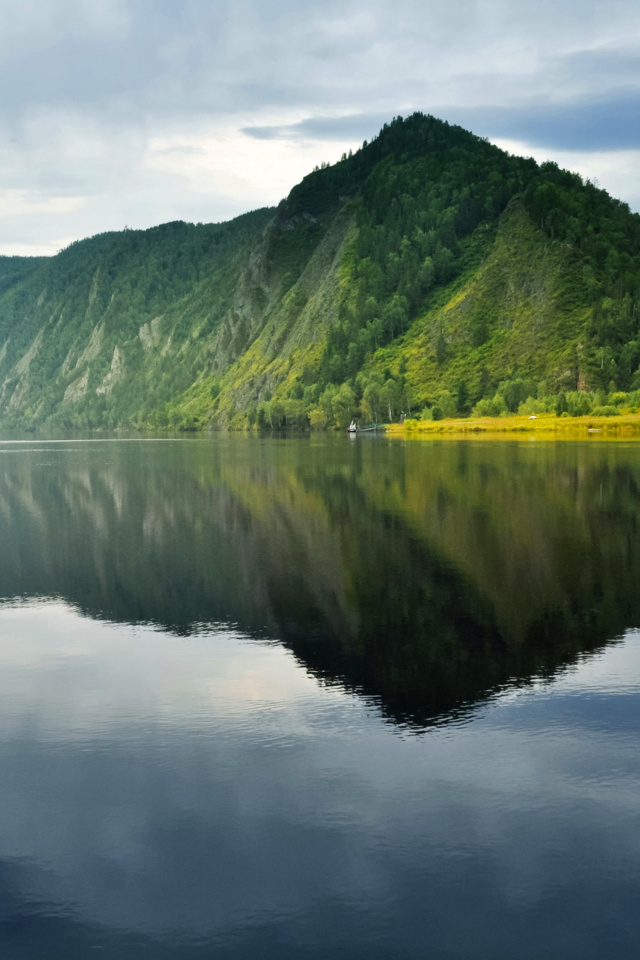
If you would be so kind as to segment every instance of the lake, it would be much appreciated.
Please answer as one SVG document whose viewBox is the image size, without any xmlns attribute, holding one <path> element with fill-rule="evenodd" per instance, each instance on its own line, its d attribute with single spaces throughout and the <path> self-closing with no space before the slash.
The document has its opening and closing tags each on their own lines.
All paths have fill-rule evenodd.
<svg viewBox="0 0 640 960">
<path fill-rule="evenodd" d="M 395 442 L 380 438 L 211 438 L 0 442 L 0 952 L 11 960 L 111 958 L 285 960 L 445 958 L 449 960 L 636 960 L 640 949 L 640 444 L 617 442 Z"/>
</svg>

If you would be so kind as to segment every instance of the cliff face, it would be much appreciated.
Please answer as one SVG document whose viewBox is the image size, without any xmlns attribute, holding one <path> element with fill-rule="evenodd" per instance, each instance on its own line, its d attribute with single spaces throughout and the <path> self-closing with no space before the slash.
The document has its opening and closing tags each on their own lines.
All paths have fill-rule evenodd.
<svg viewBox="0 0 640 960">
<path fill-rule="evenodd" d="M 429 405 L 442 390 L 476 399 L 493 394 L 499 382 L 520 377 L 543 383 L 547 394 L 578 389 L 640 388 L 640 217 L 575 175 L 509 155 L 461 129 L 418 114 L 404 121 L 397 119 L 354 155 L 306 177 L 276 210 L 260 210 L 223 225 L 166 224 L 155 229 L 102 235 L 72 245 L 52 259 L 0 258 L 0 420 L 25 427 L 38 424 L 102 428 L 132 423 L 190 428 L 214 427 L 337 425 L 355 412 L 372 416 L 383 392 L 385 410 Z"/>
<path fill-rule="evenodd" d="M 111 426 L 144 418 L 146 413 L 187 389 L 203 370 L 230 363 L 252 337 L 261 309 L 245 292 L 260 290 L 259 255 L 263 232 L 273 212 L 259 211 L 220 227 L 173 223 L 147 231 L 103 235 L 73 245 L 51 260 L 39 261 L 0 298 L 0 415 L 11 422 L 25 424 L 51 421 L 80 426 Z"/>
</svg>

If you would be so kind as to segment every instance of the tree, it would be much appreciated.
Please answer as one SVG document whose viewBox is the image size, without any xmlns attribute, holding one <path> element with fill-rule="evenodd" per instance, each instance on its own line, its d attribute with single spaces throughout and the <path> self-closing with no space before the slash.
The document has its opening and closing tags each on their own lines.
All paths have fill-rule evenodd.
<svg viewBox="0 0 640 960">
<path fill-rule="evenodd" d="M 381 391 L 381 403 L 388 413 L 389 422 L 393 422 L 399 414 L 401 401 L 402 389 L 399 383 L 391 377 L 385 383 Z"/>
<path fill-rule="evenodd" d="M 329 384 L 320 397 L 318 402 L 318 406 L 322 413 L 325 425 L 328 426 L 333 423 L 334 413 L 333 404 L 338 388 L 333 384 Z M 318 418 L 315 423 L 319 423 Z"/>
<path fill-rule="evenodd" d="M 382 387 L 376 382 L 370 382 L 364 389 L 361 406 L 364 415 L 370 422 L 378 422 L 382 406 Z"/>
<path fill-rule="evenodd" d="M 470 397 L 468 387 L 465 380 L 461 380 L 458 384 L 456 395 L 456 403 L 457 411 L 460 416 L 467 416 L 470 411 Z"/>
<path fill-rule="evenodd" d="M 347 383 L 343 383 L 339 389 L 333 399 L 333 412 L 334 418 L 338 426 L 345 429 L 351 421 L 355 412 L 355 397 L 352 387 Z"/>
</svg>

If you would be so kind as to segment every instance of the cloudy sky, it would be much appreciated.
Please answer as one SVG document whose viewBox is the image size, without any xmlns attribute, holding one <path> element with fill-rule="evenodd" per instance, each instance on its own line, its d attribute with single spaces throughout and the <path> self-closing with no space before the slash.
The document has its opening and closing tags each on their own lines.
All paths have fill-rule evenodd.
<svg viewBox="0 0 640 960">
<path fill-rule="evenodd" d="M 52 253 L 72 240 L 106 230 L 149 226 L 172 219 L 206 221 L 226 219 L 252 208 L 278 202 L 317 162 L 332 161 L 374 134 L 386 119 L 418 109 L 458 123 L 518 153 L 556 160 L 587 175 L 640 211 L 640 4 L 625 0 L 311 0 L 23 0 L 0 0 L 0 253 Z"/>
</svg>

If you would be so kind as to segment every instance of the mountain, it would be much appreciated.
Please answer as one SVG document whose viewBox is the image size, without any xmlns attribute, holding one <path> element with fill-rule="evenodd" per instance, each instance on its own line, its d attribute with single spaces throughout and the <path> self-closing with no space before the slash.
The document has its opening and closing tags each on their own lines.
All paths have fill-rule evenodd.
<svg viewBox="0 0 640 960">
<path fill-rule="evenodd" d="M 640 390 L 640 217 L 604 191 L 557 166 L 510 155 L 475 135 L 427 115 L 395 119 L 357 152 L 306 176 L 276 209 L 258 210 L 221 225 L 170 223 L 148 230 L 104 234 L 73 244 L 53 258 L 0 258 L 0 421 L 12 426 L 52 425 L 102 428 L 133 424 L 160 427 L 341 427 L 354 415 L 377 421 L 437 405 L 463 414 L 498 390 L 512 410 L 527 397 L 563 397 L 569 392 Z"/>
</svg>

